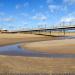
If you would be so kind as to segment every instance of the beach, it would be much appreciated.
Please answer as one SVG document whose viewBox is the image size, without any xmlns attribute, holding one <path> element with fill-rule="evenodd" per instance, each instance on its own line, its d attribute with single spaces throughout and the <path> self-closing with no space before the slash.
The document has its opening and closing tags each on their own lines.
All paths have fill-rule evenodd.
<svg viewBox="0 0 75 75">
<path fill-rule="evenodd" d="M 13 73 L 31 73 L 29 74 L 34 73 L 74 73 L 75 71 L 75 59 L 73 58 L 62 58 L 58 57 L 60 58 L 56 57 L 57 58 L 49 57 L 36 57 L 36 56 L 34 57 L 30 56 L 32 57 L 28 56 L 16 56 L 4 55 L 0 55 L 0 73 L 10 73 L 8 72 Z M 51 54 L 75 54 L 75 39 L 64 39 L 58 40 L 58 37 L 45 36 L 41 35 L 29 34 L 23 34 L 17 33 L 19 34 L 0 34 L 0 46 L 6 46 L 12 44 L 20 43 L 20 47 L 24 49 L 26 49 L 30 51 L 39 52 L 43 52 Z"/>
<path fill-rule="evenodd" d="M 34 57 L 30 57 L 16 56 L 6 56 L 0 55 L 0 73 L 30 73 L 30 74 L 31 75 L 31 73 L 73 73 L 75 72 L 75 59 L 71 58 L 61 58 L 63 59 L 57 58 L 46 58 Z"/>
<path fill-rule="evenodd" d="M 75 0 L 0 0 L 0 75 L 75 75 Z"/>
<path fill-rule="evenodd" d="M 9 44 L 13 44 L 21 42 L 26 42 L 24 43 L 29 42 L 35 42 L 42 41 L 55 40 L 59 38 L 59 37 L 57 36 L 62 36 L 62 33 L 52 33 L 52 35 L 51 37 L 49 33 L 49 35 L 47 33 L 43 35 L 31 34 L 17 33 L 12 34 L 14 33 L 0 33 L 0 46 L 9 45 Z M 75 34 L 75 33 L 66 33 L 66 36 L 74 36 Z M 46 36 L 47 34 L 48 36 Z M 61 35 L 60 35 L 60 34 L 61 34 Z"/>
<path fill-rule="evenodd" d="M 64 39 L 60 40 L 53 40 L 49 41 L 35 42 L 22 44 L 22 46 L 21 47 L 29 50 L 38 51 L 36 52 L 40 51 L 38 52 L 44 52 L 54 54 L 54 53 L 59 54 L 75 54 L 75 39 Z"/>
<path fill-rule="evenodd" d="M 54 36 L 54 38 L 47 36 L 38 35 L 32 34 L 24 34 L 18 33 L 14 34 L 10 33 L 12 34 L 9 34 L 5 33 L 7 34 L 3 33 L 5 34 L 0 34 L 0 46 L 8 45 L 17 43 L 26 42 L 40 41 L 46 40 L 50 40 L 55 38 Z"/>
</svg>

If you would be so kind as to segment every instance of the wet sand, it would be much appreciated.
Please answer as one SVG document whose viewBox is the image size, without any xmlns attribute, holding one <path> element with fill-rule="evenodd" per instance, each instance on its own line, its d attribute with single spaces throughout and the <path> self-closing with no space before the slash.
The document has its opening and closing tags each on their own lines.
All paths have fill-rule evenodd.
<svg viewBox="0 0 75 75">
<path fill-rule="evenodd" d="M 20 47 L 30 50 L 40 52 L 44 52 L 54 54 L 75 54 L 75 39 L 65 39 L 61 40 L 55 40 L 49 41 L 35 42 L 22 44 L 22 46 Z"/>
<path fill-rule="evenodd" d="M 56 72 L 62 73 L 66 73 L 64 72 L 69 73 L 67 72 L 74 73 L 75 71 L 75 59 L 70 58 L 72 59 L 68 58 L 67 59 L 65 58 L 61 58 L 63 59 L 57 58 L 46 58 L 34 57 L 30 57 L 16 56 L 4 56 L 0 55 L 0 74 L 1 72 L 5 73 L 9 73 L 7 72 L 14 73 L 58 73 Z"/>
</svg>

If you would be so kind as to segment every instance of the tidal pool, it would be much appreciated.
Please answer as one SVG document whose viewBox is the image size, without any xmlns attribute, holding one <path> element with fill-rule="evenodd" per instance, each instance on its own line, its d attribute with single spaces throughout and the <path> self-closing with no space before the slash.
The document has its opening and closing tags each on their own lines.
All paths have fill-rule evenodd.
<svg viewBox="0 0 75 75">
<path fill-rule="evenodd" d="M 14 44 L 16 45 L 12 45 L 1 47 L 0 48 L 0 55 L 4 55 L 17 56 L 23 56 L 36 57 L 44 57 L 57 58 L 65 58 L 63 57 L 68 58 L 75 58 L 75 54 L 52 54 L 41 52 L 36 52 L 29 50 L 23 49 L 18 46 L 21 44 Z"/>
</svg>

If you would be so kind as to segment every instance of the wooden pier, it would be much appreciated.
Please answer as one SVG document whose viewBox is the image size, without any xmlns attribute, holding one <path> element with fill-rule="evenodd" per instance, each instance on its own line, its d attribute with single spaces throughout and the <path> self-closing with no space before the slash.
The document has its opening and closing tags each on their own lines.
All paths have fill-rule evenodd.
<svg viewBox="0 0 75 75">
<path fill-rule="evenodd" d="M 27 30 L 19 31 L 17 32 L 24 33 L 36 33 L 41 34 L 42 32 L 46 32 L 44 33 L 48 32 L 51 33 L 48 35 L 52 35 L 53 30 L 55 32 L 59 31 L 57 32 L 62 32 L 65 37 L 67 31 L 70 30 L 75 30 L 75 26 L 71 26 L 69 27 L 64 27 L 52 28 L 48 28 L 44 29 L 46 28 L 35 29 Z"/>
</svg>

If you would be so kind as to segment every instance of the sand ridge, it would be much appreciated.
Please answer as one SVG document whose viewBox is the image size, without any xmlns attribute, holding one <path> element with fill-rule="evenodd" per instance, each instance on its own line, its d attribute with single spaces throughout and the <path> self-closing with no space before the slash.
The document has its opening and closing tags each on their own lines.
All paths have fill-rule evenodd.
<svg viewBox="0 0 75 75">
<path fill-rule="evenodd" d="M 53 53 L 64 54 L 62 53 L 67 54 L 75 54 L 75 39 L 63 39 L 65 40 L 60 40 L 46 41 L 39 42 L 27 43 L 23 44 L 22 47 L 27 49 L 30 50 L 42 52 Z"/>
</svg>

